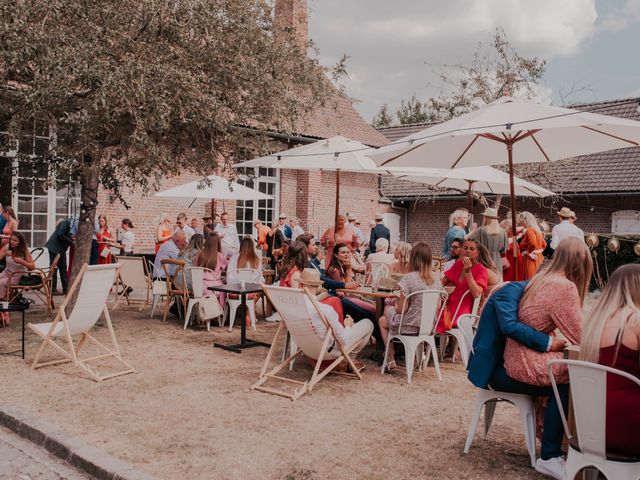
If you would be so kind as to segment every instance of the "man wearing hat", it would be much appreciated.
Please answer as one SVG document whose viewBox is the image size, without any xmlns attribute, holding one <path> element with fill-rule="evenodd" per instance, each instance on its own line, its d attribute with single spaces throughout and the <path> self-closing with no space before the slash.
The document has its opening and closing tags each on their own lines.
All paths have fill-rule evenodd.
<svg viewBox="0 0 640 480">
<path fill-rule="evenodd" d="M 359 240 L 359 244 L 362 245 L 367 241 L 362 231 L 359 227 L 360 223 L 356 216 L 353 213 L 348 215 L 349 226 L 352 230 Z"/>
<path fill-rule="evenodd" d="M 579 238 L 584 240 L 584 232 L 571 222 L 572 214 L 575 218 L 575 214 L 568 207 L 564 207 L 559 211 L 557 212 L 560 219 L 560 223 L 554 226 L 552 230 L 552 238 L 550 246 L 554 251 L 556 249 L 561 241 L 566 238 L 573 237 Z"/>
<path fill-rule="evenodd" d="M 382 238 L 386 238 L 390 245 L 390 230 L 382 223 L 383 219 L 383 214 L 378 212 L 375 216 L 375 220 L 376 224 L 372 229 L 370 235 L 369 248 L 372 252 L 374 251 L 377 239 Z M 386 252 L 388 254 L 388 248 Z"/>
<path fill-rule="evenodd" d="M 353 345 L 357 345 L 352 351 L 353 355 L 357 354 L 360 350 L 366 346 L 373 331 L 373 323 L 368 319 L 364 319 L 354 324 L 352 317 L 346 316 L 344 320 L 344 326 L 340 323 L 338 315 L 331 306 L 319 303 L 319 308 L 323 315 L 328 321 L 335 335 L 348 350 Z M 301 274 L 299 280 L 300 286 L 309 290 L 311 294 L 315 296 L 318 289 L 323 283 L 317 270 L 309 268 L 305 268 Z M 327 334 L 327 329 L 325 324 L 320 317 L 310 298 L 305 298 L 307 310 L 309 314 L 314 328 L 321 340 L 324 340 Z M 335 349 L 331 348 L 328 353 L 329 358 L 335 358 L 341 353 L 339 349 Z"/>
</svg>

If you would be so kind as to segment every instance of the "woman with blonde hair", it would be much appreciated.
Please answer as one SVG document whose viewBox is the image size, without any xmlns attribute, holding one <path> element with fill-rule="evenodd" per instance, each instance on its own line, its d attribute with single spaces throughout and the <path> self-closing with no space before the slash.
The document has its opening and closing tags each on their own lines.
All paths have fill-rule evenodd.
<svg viewBox="0 0 640 480">
<path fill-rule="evenodd" d="M 505 231 L 500 225 L 498 219 L 498 211 L 494 208 L 487 208 L 483 214 L 483 225 L 472 232 L 466 237 L 477 241 L 486 248 L 491 256 L 493 264 L 497 267 L 502 265 L 502 255 L 506 252 L 508 245 L 507 235 Z M 500 268 L 499 274 L 502 278 L 502 272 Z"/>
<path fill-rule="evenodd" d="M 172 221 L 170 217 L 165 213 L 164 213 L 159 216 L 157 223 L 156 233 L 155 248 L 156 255 L 161 245 L 168 241 L 172 236 L 173 232 Z"/>
<path fill-rule="evenodd" d="M 394 256 L 396 260 L 391 266 L 391 272 L 394 273 L 405 274 L 411 271 L 410 261 L 412 248 L 412 244 L 405 242 L 398 242 L 395 247 L 394 252 Z"/>
<path fill-rule="evenodd" d="M 407 297 L 414 292 L 431 289 L 435 283 L 432 273 L 432 252 L 430 246 L 424 242 L 418 242 L 412 247 L 409 264 L 411 271 L 403 276 L 399 283 L 400 293 L 395 305 L 387 308 L 385 315 L 378 319 L 383 340 L 385 345 L 390 332 L 397 333 L 400 326 L 400 320 L 404 310 L 404 316 L 402 320 L 402 333 L 412 335 L 419 333 L 422 314 L 422 295 L 413 295 L 406 306 Z M 396 368 L 393 343 L 390 343 L 387 357 L 384 361 L 389 370 Z"/>
<path fill-rule="evenodd" d="M 524 234 L 520 242 L 520 249 L 522 253 L 522 266 L 523 272 L 520 278 L 527 280 L 533 278 L 544 259 L 542 254 L 547 245 L 542 232 L 538 224 L 536 217 L 530 212 L 524 211 L 519 214 L 518 219 L 518 224 L 525 228 Z"/>
<path fill-rule="evenodd" d="M 616 269 L 585 322 L 580 353 L 580 359 L 619 369 L 640 378 L 640 264 L 627 264 Z M 640 456 L 640 443 L 637 438 L 640 427 L 640 387 L 628 379 L 615 375 L 607 375 L 606 428 L 606 451 L 631 456 Z"/>
<path fill-rule="evenodd" d="M 109 229 L 106 215 L 102 214 L 98 216 L 99 229 L 96 233 L 96 238 L 98 245 L 98 257 L 97 264 L 107 264 L 114 263 L 110 249 L 113 243 L 113 237 Z"/>
<path fill-rule="evenodd" d="M 18 229 L 19 222 L 14 210 L 11 206 L 5 206 L 2 211 L 2 215 L 5 221 L 5 225 L 2 229 L 0 237 L 0 246 L 4 247 L 8 244 L 11 234 Z"/>
<path fill-rule="evenodd" d="M 450 215 L 449 219 L 450 227 L 446 233 L 442 250 L 446 260 L 451 260 L 450 251 L 452 242 L 456 239 L 463 241 L 467 232 L 466 230 L 469 220 L 469 212 L 465 209 L 457 209 Z"/>
</svg>

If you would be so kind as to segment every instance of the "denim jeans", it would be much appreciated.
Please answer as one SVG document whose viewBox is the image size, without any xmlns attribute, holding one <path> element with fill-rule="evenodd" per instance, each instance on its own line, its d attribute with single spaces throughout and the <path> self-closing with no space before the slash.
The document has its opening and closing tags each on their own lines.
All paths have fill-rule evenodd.
<svg viewBox="0 0 640 480">
<path fill-rule="evenodd" d="M 561 447 L 564 434 L 564 430 L 557 402 L 551 386 L 539 386 L 531 385 L 517 381 L 509 377 L 506 372 L 502 363 L 494 371 L 489 382 L 490 386 L 497 391 L 523 394 L 538 397 L 549 397 L 549 402 L 544 414 L 544 421 L 541 442 L 541 459 L 546 460 L 564 455 L 563 454 Z M 567 412 L 569 388 L 569 384 L 557 384 L 558 389 L 564 411 Z"/>
</svg>

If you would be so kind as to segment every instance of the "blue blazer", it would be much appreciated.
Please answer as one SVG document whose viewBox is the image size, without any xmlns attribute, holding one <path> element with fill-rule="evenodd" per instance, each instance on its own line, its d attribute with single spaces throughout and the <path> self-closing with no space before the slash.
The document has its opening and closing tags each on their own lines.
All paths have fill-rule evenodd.
<svg viewBox="0 0 640 480">
<path fill-rule="evenodd" d="M 518 305 L 528 282 L 510 282 L 491 295 L 484 307 L 473 342 L 473 350 L 468 363 L 468 378 L 476 387 L 487 388 L 490 379 L 494 370 L 503 363 L 503 355 L 507 336 L 531 349 L 543 352 L 547 351 L 550 336 L 540 332 L 527 325 L 520 322 L 518 318 Z"/>
</svg>

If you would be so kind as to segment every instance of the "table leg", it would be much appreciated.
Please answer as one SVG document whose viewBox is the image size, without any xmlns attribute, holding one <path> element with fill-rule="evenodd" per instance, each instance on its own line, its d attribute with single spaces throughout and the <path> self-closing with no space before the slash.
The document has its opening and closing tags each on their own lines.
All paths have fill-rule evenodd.
<svg viewBox="0 0 640 480">
<path fill-rule="evenodd" d="M 22 358 L 24 361 L 25 357 L 25 312 L 23 309 L 22 314 Z"/>
<path fill-rule="evenodd" d="M 270 347 L 271 345 L 266 343 L 253 340 L 246 337 L 246 318 L 247 314 L 246 293 L 240 293 L 241 303 L 236 314 L 240 316 L 241 334 L 240 343 L 231 345 L 226 345 L 214 343 L 214 347 L 220 348 L 237 353 L 241 353 L 241 349 L 259 346 Z"/>
<path fill-rule="evenodd" d="M 377 322 L 384 314 L 385 299 L 381 297 L 376 297 L 376 317 L 375 322 Z"/>
</svg>

